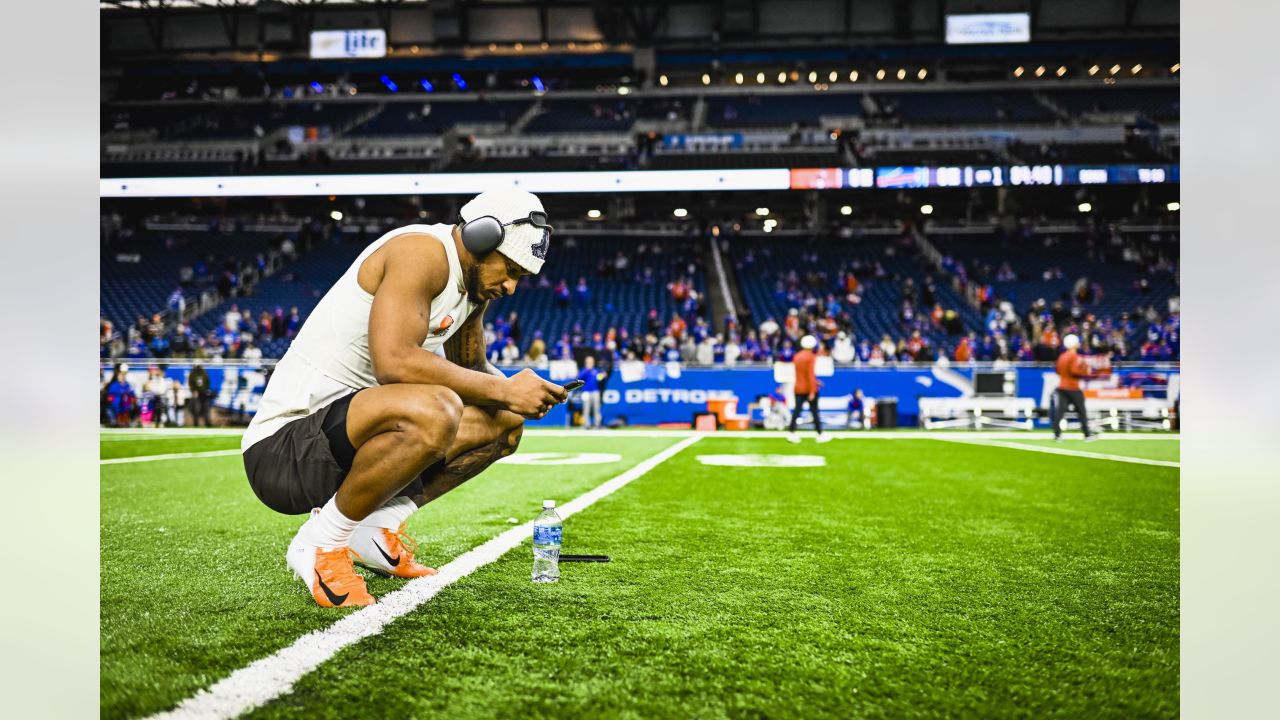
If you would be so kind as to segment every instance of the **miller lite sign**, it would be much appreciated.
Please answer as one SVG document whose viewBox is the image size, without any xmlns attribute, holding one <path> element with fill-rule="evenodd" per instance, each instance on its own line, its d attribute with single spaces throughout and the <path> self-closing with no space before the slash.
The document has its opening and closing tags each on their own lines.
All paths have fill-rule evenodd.
<svg viewBox="0 0 1280 720">
<path fill-rule="evenodd" d="M 363 29 L 361 30 L 335 30 L 313 31 L 310 36 L 310 57 L 314 59 L 353 58 L 380 58 L 386 56 L 386 32 L 382 29 Z"/>
</svg>

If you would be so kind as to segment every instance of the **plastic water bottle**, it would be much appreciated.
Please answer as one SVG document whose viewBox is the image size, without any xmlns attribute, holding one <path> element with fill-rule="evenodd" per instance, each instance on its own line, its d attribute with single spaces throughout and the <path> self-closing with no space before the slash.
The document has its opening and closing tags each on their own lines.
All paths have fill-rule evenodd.
<svg viewBox="0 0 1280 720">
<path fill-rule="evenodd" d="M 557 582 L 560 577 L 558 563 L 562 539 L 563 522 L 555 510 L 555 501 L 546 499 L 543 504 L 543 510 L 534 522 L 533 535 L 533 545 L 534 559 L 532 575 L 532 582 L 549 583 Z"/>
</svg>

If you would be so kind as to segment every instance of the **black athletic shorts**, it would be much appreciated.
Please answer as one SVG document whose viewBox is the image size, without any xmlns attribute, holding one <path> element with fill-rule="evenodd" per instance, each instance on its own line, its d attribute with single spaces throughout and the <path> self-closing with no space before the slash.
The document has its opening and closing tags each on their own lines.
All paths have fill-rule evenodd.
<svg viewBox="0 0 1280 720">
<path fill-rule="evenodd" d="M 285 425 L 272 435 L 252 445 L 242 456 L 251 488 L 264 504 L 280 513 L 293 515 L 309 513 L 311 509 L 323 506 L 337 491 L 350 469 L 356 453 L 346 431 L 347 408 L 356 392 L 337 400 L 313 414 Z M 398 494 L 412 497 L 422 492 L 422 479 L 420 475 Z"/>
</svg>

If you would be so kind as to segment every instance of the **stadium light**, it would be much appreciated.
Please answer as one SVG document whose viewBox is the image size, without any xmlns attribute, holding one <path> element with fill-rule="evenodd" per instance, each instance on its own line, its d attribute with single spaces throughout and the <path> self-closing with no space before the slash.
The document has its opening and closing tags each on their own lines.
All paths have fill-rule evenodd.
<svg viewBox="0 0 1280 720">
<path fill-rule="evenodd" d="M 711 81 L 710 74 L 704 73 L 701 77 L 702 83 L 705 85 L 710 85 Z"/>
<path fill-rule="evenodd" d="M 334 210 L 330 212 L 330 218 L 335 221 L 341 221 L 344 216 L 342 212 L 338 210 Z"/>
<path fill-rule="evenodd" d="M 1100 70 L 1100 65 L 1095 64 L 1090 67 L 1089 72 L 1090 77 L 1096 75 Z"/>
<path fill-rule="evenodd" d="M 851 70 L 849 76 L 850 82 L 857 82 L 859 78 L 859 72 L 856 70 Z"/>
<path fill-rule="evenodd" d="M 786 72 L 779 72 L 776 80 L 780 83 L 785 83 L 787 78 Z"/>
<path fill-rule="evenodd" d="M 921 68 L 917 74 L 918 80 L 922 80 L 926 79 L 928 73 L 926 68 Z"/>
<path fill-rule="evenodd" d="M 434 90 L 434 85 L 428 80 L 424 78 L 420 80 L 419 84 L 426 93 L 432 93 Z M 541 81 L 535 78 L 535 85 L 540 83 Z"/>
<path fill-rule="evenodd" d="M 931 215 L 934 209 L 931 204 L 923 204 L 920 209 L 921 214 L 926 215 Z"/>
<path fill-rule="evenodd" d="M 1066 66 L 1060 66 L 1056 72 L 1057 77 L 1062 77 L 1066 74 L 1067 70 Z"/>
<path fill-rule="evenodd" d="M 1035 73 L 1036 77 L 1042 77 L 1046 71 L 1045 66 L 1041 65 L 1036 68 Z"/>
<path fill-rule="evenodd" d="M 762 217 L 767 217 L 770 213 L 769 208 L 765 207 L 759 207 L 755 209 L 756 215 Z"/>
<path fill-rule="evenodd" d="M 886 70 L 882 68 L 877 70 L 876 75 L 876 80 L 883 80 L 886 74 Z"/>
<path fill-rule="evenodd" d="M 587 212 L 587 217 L 591 219 L 598 219 L 602 217 L 601 211 L 597 209 L 589 209 Z"/>
<path fill-rule="evenodd" d="M 398 88 L 397 84 L 393 81 L 385 74 L 380 76 L 380 80 L 388 90 L 392 93 L 398 92 Z"/>
<path fill-rule="evenodd" d="M 829 74 L 829 82 L 834 83 L 838 81 L 838 72 L 833 70 Z"/>
<path fill-rule="evenodd" d="M 456 73 L 452 73 L 452 78 L 454 85 L 460 90 L 467 90 L 467 84 L 460 74 Z"/>
<path fill-rule="evenodd" d="M 810 71 L 808 75 L 808 82 L 813 83 L 817 82 L 817 71 Z"/>
<path fill-rule="evenodd" d="M 852 207 L 848 205 L 845 205 L 840 208 L 840 214 L 843 216 L 850 216 L 853 211 Z"/>
<path fill-rule="evenodd" d="M 666 74 L 662 74 L 659 78 L 659 84 L 664 87 L 668 86 L 669 82 L 669 78 Z"/>
<path fill-rule="evenodd" d="M 519 42 L 515 43 L 513 47 L 514 47 L 515 51 L 519 52 L 523 50 L 524 48 L 523 44 Z"/>
<path fill-rule="evenodd" d="M 800 77 L 798 71 L 794 70 L 789 73 L 789 79 L 793 82 L 798 82 Z"/>
<path fill-rule="evenodd" d="M 1170 74 L 1177 74 L 1180 70 L 1180 63 L 1176 63 L 1170 67 Z"/>
<path fill-rule="evenodd" d="M 488 46 L 488 51 L 493 52 L 497 50 L 497 45 L 494 43 L 490 43 Z"/>
<path fill-rule="evenodd" d="M 1131 72 L 1134 76 L 1141 72 L 1143 66 L 1139 63 L 1132 66 Z"/>
<path fill-rule="evenodd" d="M 906 76 L 906 72 L 905 68 L 899 68 L 897 72 L 896 76 L 898 80 L 904 80 Z"/>
<path fill-rule="evenodd" d="M 679 218 L 684 218 L 688 216 L 688 211 L 684 208 L 676 208 L 673 212 L 674 217 Z"/>
<path fill-rule="evenodd" d="M 621 96 L 625 96 L 630 94 L 631 88 L 624 85 L 617 88 L 617 94 Z"/>
<path fill-rule="evenodd" d="M 548 50 L 550 46 L 548 42 L 541 42 L 540 45 L 540 49 L 546 51 L 544 50 Z"/>
<path fill-rule="evenodd" d="M 1015 77 L 1020 77 L 1024 74 L 1025 70 L 1024 66 L 1020 66 L 1014 69 L 1013 73 Z"/>
<path fill-rule="evenodd" d="M 765 73 L 760 71 L 756 76 L 756 80 L 758 84 L 764 84 L 766 80 Z"/>
<path fill-rule="evenodd" d="M 763 226 L 763 231 L 766 233 L 770 233 L 774 230 L 774 226 L 772 225 L 767 224 Z"/>
<path fill-rule="evenodd" d="M 1081 213 L 1088 213 L 1092 211 L 1092 207 L 1091 203 L 1087 202 L 1083 202 L 1078 205 L 1078 211 Z"/>
<path fill-rule="evenodd" d="M 1114 64 L 1110 69 L 1110 74 L 1115 75 L 1119 73 L 1122 67 L 1118 64 Z"/>
<path fill-rule="evenodd" d="M 739 85 L 743 84 L 744 80 L 744 75 L 740 72 L 735 74 L 734 79 L 735 83 Z"/>
<path fill-rule="evenodd" d="M 1176 201 L 1168 203 L 1166 207 L 1169 212 L 1176 212 L 1180 210 L 1180 203 Z"/>
</svg>

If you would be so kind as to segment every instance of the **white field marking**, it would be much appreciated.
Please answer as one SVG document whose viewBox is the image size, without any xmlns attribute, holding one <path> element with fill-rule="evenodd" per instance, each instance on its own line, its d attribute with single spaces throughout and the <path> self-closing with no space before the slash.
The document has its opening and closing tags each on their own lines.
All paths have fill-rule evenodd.
<svg viewBox="0 0 1280 720">
<path fill-rule="evenodd" d="M 328 627 L 300 637 L 292 644 L 233 673 L 224 679 L 184 701 L 172 710 L 151 716 L 155 718 L 198 718 L 204 720 L 226 720 L 248 712 L 290 691 L 297 681 L 344 648 L 362 639 L 378 634 L 385 626 L 429 601 L 443 589 L 496 560 L 531 537 L 533 520 L 506 531 L 439 568 L 438 574 L 411 580 L 401 588 L 379 599 L 376 604 L 354 612 Z M 699 440 L 700 436 L 694 435 L 672 445 L 557 509 L 562 518 L 568 518 L 635 480 Z"/>
<path fill-rule="evenodd" d="M 166 460 L 216 457 L 242 454 L 240 449 L 226 449 L 224 450 L 150 455 L 105 459 L 100 459 L 100 465 L 106 465 Z"/>
<path fill-rule="evenodd" d="M 1180 468 L 1180 462 L 1150 459 L 1099 453 L 1054 447 L 1048 447 L 1011 442 L 955 439 L 951 438 L 936 438 L 945 441 L 983 446 L 990 446 L 1069 456 L 1113 461 L 1165 467 Z"/>
<path fill-rule="evenodd" d="M 516 454 L 500 459 L 500 463 L 516 465 L 536 465 L 540 466 L 555 465 L 581 465 L 614 463 L 622 460 L 622 455 L 610 453 L 567 453 L 563 452 L 521 453 L 517 452 Z"/>
<path fill-rule="evenodd" d="M 801 468 L 822 467 L 826 465 L 826 460 L 825 456 L 803 455 L 734 454 L 723 455 L 699 455 L 695 458 L 702 464 L 709 466 L 789 468 Z"/>
</svg>

